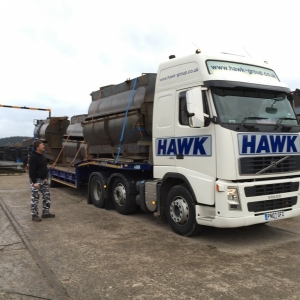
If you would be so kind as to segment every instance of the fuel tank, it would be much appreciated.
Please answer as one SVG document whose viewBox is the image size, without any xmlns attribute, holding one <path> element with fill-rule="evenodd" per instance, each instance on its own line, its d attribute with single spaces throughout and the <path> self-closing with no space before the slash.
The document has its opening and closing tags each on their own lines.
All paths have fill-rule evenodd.
<svg viewBox="0 0 300 300">
<path fill-rule="evenodd" d="M 149 154 L 151 150 L 152 122 L 153 104 L 156 74 L 148 73 L 134 79 L 126 81 L 120 84 L 102 87 L 97 91 L 91 93 L 92 101 L 88 110 L 88 114 L 82 123 L 84 139 L 88 146 L 88 155 L 91 157 L 111 157 L 118 154 L 122 157 L 134 160 L 149 160 Z"/>
</svg>

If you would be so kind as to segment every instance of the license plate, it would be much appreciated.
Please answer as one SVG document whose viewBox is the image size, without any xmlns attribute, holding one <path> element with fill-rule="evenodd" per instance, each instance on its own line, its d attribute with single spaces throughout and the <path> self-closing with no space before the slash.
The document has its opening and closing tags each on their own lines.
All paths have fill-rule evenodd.
<svg viewBox="0 0 300 300">
<path fill-rule="evenodd" d="M 266 221 L 271 220 L 276 220 L 282 218 L 284 218 L 284 211 L 276 211 L 278 212 L 266 213 L 264 214 L 265 218 Z"/>
</svg>

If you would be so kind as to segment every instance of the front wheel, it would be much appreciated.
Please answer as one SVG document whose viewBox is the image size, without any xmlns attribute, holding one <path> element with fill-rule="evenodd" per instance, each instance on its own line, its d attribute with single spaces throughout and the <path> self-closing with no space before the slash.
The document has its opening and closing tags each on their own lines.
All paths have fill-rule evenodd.
<svg viewBox="0 0 300 300">
<path fill-rule="evenodd" d="M 195 204 L 191 195 L 186 187 L 178 185 L 171 188 L 167 196 L 166 209 L 167 219 L 171 227 L 175 233 L 185 236 L 189 237 L 197 234 L 202 230 L 202 226 L 198 225 L 196 221 Z"/>
</svg>

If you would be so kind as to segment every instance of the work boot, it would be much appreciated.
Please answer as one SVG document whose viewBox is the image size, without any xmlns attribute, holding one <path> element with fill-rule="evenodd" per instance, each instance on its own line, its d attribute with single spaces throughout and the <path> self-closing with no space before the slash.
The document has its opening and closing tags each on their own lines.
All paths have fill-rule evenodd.
<svg viewBox="0 0 300 300">
<path fill-rule="evenodd" d="M 32 221 L 37 222 L 39 222 L 43 220 L 37 215 L 33 215 L 32 217 Z"/>
<path fill-rule="evenodd" d="M 55 214 L 47 213 L 43 214 L 42 213 L 42 218 L 54 218 L 55 216 Z"/>
</svg>

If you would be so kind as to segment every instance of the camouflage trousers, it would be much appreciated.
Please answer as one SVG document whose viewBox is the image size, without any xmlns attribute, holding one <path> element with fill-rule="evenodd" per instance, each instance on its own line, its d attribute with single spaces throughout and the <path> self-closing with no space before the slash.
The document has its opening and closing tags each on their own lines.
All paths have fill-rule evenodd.
<svg viewBox="0 0 300 300">
<path fill-rule="evenodd" d="M 49 211 L 51 203 L 50 197 L 49 186 L 46 180 L 38 179 L 37 178 L 37 182 L 39 183 L 39 187 L 37 190 L 33 185 L 33 183 L 31 183 L 31 215 L 38 215 L 38 207 L 40 192 L 42 195 L 43 203 L 43 207 L 42 214 L 46 214 L 50 212 Z"/>
</svg>

